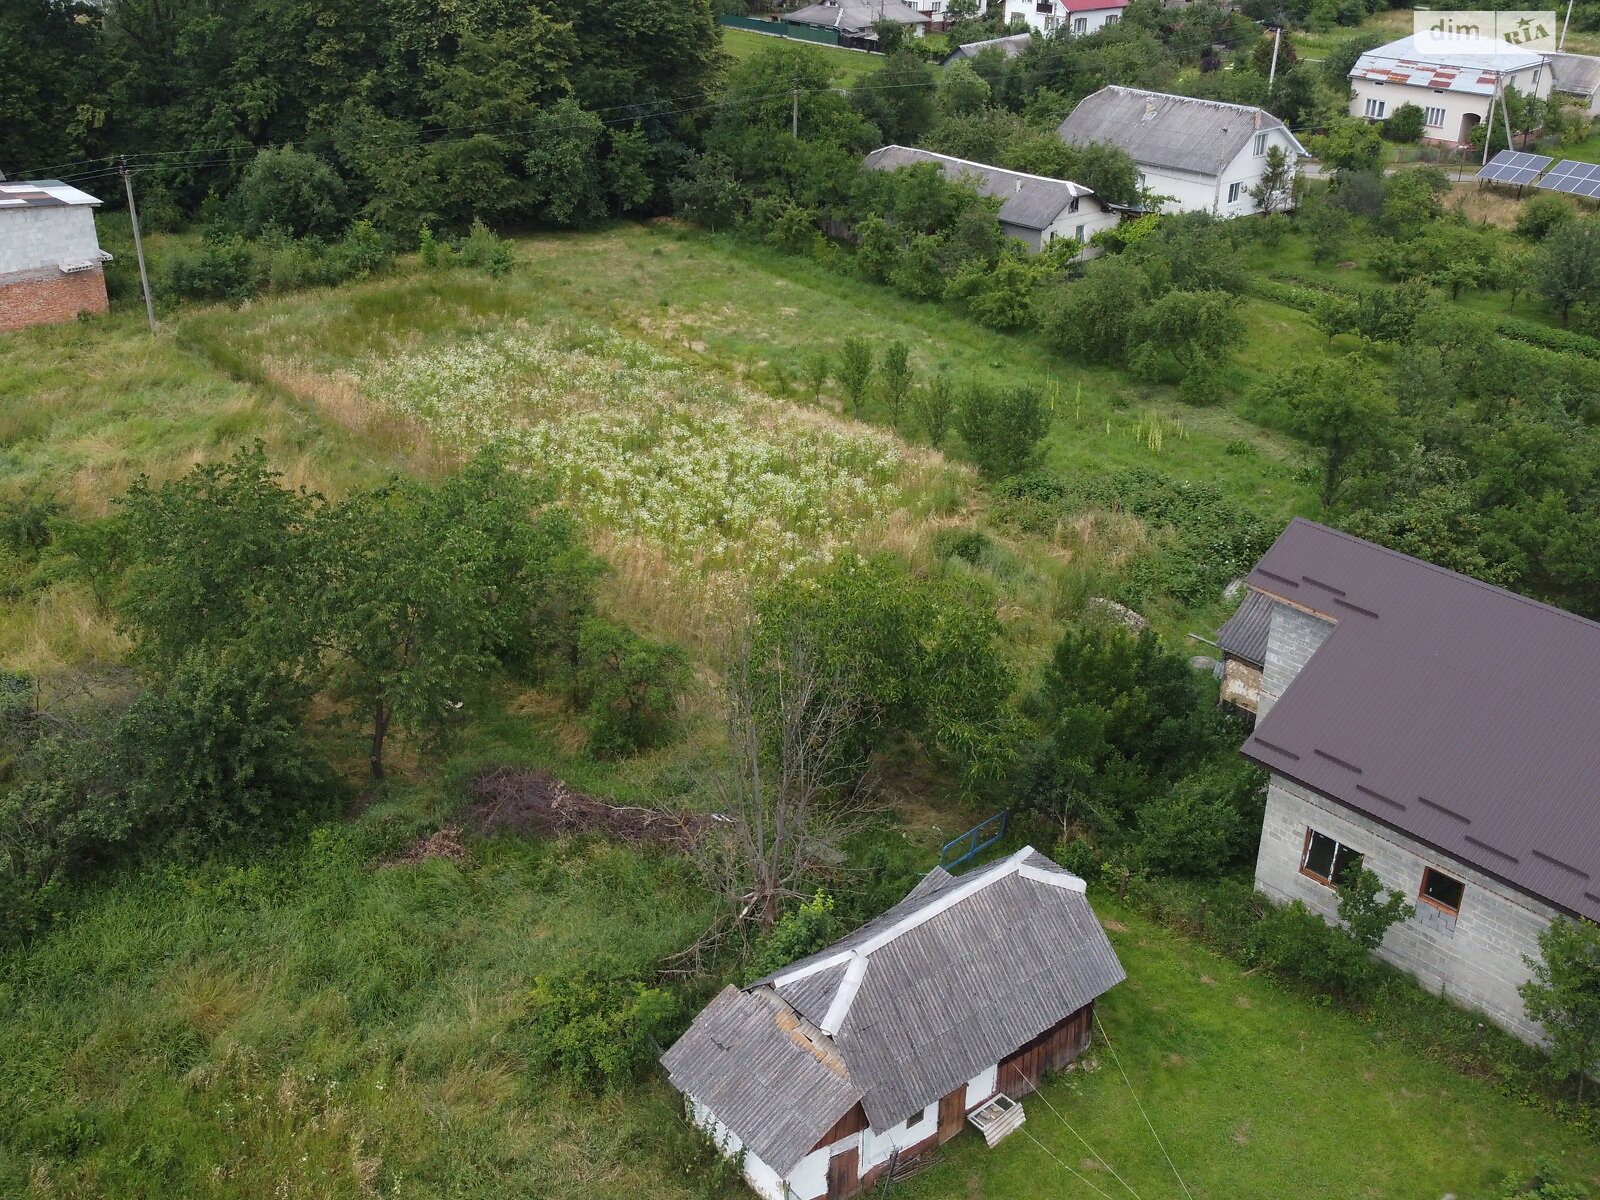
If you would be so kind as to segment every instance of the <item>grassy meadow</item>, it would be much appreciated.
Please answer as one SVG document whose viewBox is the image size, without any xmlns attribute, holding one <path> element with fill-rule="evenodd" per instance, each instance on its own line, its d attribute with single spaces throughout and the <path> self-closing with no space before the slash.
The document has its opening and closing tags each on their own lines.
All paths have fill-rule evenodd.
<svg viewBox="0 0 1600 1200">
<path fill-rule="evenodd" d="M 882 57 L 867 52 L 816 43 L 802 43 L 814 49 L 833 70 L 833 81 L 841 86 L 851 86 L 860 75 L 877 69 L 882 63 Z M 736 59 L 746 58 L 775 43 L 775 35 L 721 26 L 722 49 Z"/>
</svg>

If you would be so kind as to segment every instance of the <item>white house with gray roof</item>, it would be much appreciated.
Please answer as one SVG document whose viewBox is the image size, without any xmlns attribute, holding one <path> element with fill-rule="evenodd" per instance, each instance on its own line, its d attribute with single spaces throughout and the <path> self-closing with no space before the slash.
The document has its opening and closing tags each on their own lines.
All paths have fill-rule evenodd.
<svg viewBox="0 0 1600 1200">
<path fill-rule="evenodd" d="M 886 20 L 907 26 L 907 34 L 916 37 L 923 36 L 932 19 L 914 7 L 899 0 L 823 0 L 782 15 L 782 19 L 790 23 L 832 30 L 841 35 L 841 44 L 876 43 L 878 39 L 874 27 L 877 22 Z"/>
<path fill-rule="evenodd" d="M 1269 151 L 1276 146 L 1289 157 L 1290 185 L 1277 207 L 1286 207 L 1293 193 L 1293 177 L 1307 152 L 1281 120 L 1261 108 L 1110 85 L 1084 98 L 1060 126 L 1058 133 L 1067 144 L 1110 143 L 1126 151 L 1139 168 L 1145 189 L 1159 198 L 1162 212 L 1208 211 L 1219 217 L 1237 217 L 1260 211 L 1251 194 L 1266 173 Z"/>
<path fill-rule="evenodd" d="M 898 905 L 842 940 L 742 989 L 730 985 L 708 1005 L 662 1059 L 670 1080 L 684 1094 L 690 1115 L 732 1157 L 741 1156 L 746 1180 L 765 1200 L 840 1200 L 872 1189 L 887 1173 L 950 1140 L 970 1120 L 986 1132 L 1022 1123 L 1017 1098 L 1033 1090 L 1042 1073 L 1063 1067 L 1089 1045 L 1093 1002 L 1126 976 L 1087 900 L 1084 881 L 1026 847 L 1008 858 L 958 877 L 936 868 Z"/>
<path fill-rule="evenodd" d="M 1023 242 L 1031 252 L 1038 252 L 1056 239 L 1073 239 L 1085 247 L 1078 256 L 1086 259 L 1099 253 L 1086 245 L 1093 234 L 1115 226 L 1121 218 L 1088 188 L 1071 181 L 1028 174 L 910 147 L 890 145 L 871 152 L 864 162 L 869 169 L 893 170 L 925 163 L 937 164 L 950 181 L 967 180 L 983 195 L 1002 199 L 998 218 L 1002 232 Z"/>
<path fill-rule="evenodd" d="M 1385 120 L 1407 102 L 1424 110 L 1424 138 L 1446 144 L 1468 144 L 1473 127 L 1489 117 L 1492 99 L 1512 85 L 1524 94 L 1548 98 L 1553 76 L 1545 55 L 1513 46 L 1506 41 L 1490 38 L 1446 39 L 1411 35 L 1363 53 L 1350 71 L 1351 96 L 1349 114 L 1375 122 Z"/>
</svg>

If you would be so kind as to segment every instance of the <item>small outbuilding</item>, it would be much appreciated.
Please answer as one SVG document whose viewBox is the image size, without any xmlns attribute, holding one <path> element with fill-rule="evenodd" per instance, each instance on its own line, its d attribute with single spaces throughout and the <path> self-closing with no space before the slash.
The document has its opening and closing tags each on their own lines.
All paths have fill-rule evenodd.
<svg viewBox="0 0 1600 1200">
<path fill-rule="evenodd" d="M 949 181 L 967 180 L 983 195 L 1002 199 L 998 220 L 1003 233 L 1024 243 L 1035 254 L 1057 239 L 1073 239 L 1085 247 L 1078 257 L 1094 257 L 1099 250 L 1086 248 L 1093 234 L 1116 226 L 1121 218 L 1087 187 L 1071 181 L 1028 174 L 911 147 L 892 145 L 870 152 L 864 163 L 871 170 L 893 170 L 929 162 L 939 167 Z"/>
<path fill-rule="evenodd" d="M 74 320 L 81 312 L 104 313 L 108 306 L 102 265 L 112 257 L 99 248 L 93 210 L 102 202 L 92 195 L 55 180 L 0 183 L 0 332 Z"/>
<path fill-rule="evenodd" d="M 766 1200 L 835 1200 L 858 1195 L 957 1134 L 970 1120 L 992 1144 L 1024 1119 L 1016 1099 L 1032 1091 L 1043 1073 L 1063 1068 L 1090 1044 L 1094 1001 L 1126 976 L 1087 900 L 1084 882 L 1028 847 L 1011 856 L 958 878 L 936 868 L 898 905 L 841 941 L 744 988 L 725 987 L 662 1059 L 670 1080 L 684 1095 L 691 1119 L 710 1134 L 729 1157 L 740 1157 L 747 1183 Z"/>
<path fill-rule="evenodd" d="M 1223 663 L 1221 699 L 1251 714 L 1257 713 L 1268 640 L 1273 602 L 1263 594 L 1248 588 L 1240 605 L 1233 616 L 1218 631 L 1217 640 Z"/>
<path fill-rule="evenodd" d="M 958 61 L 975 58 L 986 51 L 995 50 L 1007 59 L 1017 57 L 1030 47 L 1033 36 L 1030 32 L 1004 36 L 960 44 L 940 62 L 943 67 Z"/>
<path fill-rule="evenodd" d="M 922 37 L 933 19 L 901 0 L 822 0 L 781 16 L 787 23 L 834 31 L 839 37 L 839 44 L 851 48 L 877 50 L 879 39 L 875 27 L 879 21 L 889 21 L 906 26 L 907 35 L 915 37 Z"/>
</svg>

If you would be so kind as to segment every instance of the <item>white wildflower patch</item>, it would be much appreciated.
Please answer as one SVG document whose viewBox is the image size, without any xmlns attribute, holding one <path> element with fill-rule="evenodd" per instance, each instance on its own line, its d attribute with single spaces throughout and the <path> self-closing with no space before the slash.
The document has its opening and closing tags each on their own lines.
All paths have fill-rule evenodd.
<svg viewBox="0 0 1600 1200">
<path fill-rule="evenodd" d="M 790 405 L 737 383 L 724 382 L 611 330 L 557 328 L 495 330 L 443 347 L 366 361 L 358 372 L 370 396 L 467 452 L 494 440 L 510 449 L 516 461 L 552 480 L 578 514 L 614 532 L 660 545 L 674 563 L 710 571 L 781 572 L 828 558 L 899 500 L 904 458 L 901 445 L 882 433 Z"/>
</svg>

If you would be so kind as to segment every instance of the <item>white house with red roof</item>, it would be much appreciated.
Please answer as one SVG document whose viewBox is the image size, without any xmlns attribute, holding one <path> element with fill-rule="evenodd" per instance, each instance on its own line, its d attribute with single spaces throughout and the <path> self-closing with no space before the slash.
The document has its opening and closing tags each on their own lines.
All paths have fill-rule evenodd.
<svg viewBox="0 0 1600 1200">
<path fill-rule="evenodd" d="M 1546 55 L 1523 49 L 1502 40 L 1478 37 L 1455 39 L 1412 35 L 1376 48 L 1360 56 L 1349 75 L 1351 87 L 1350 115 L 1376 122 L 1389 118 L 1408 102 L 1424 109 L 1424 139 L 1445 144 L 1469 144 L 1472 128 L 1488 118 L 1493 100 L 1514 85 L 1518 92 L 1543 99 L 1549 96 L 1554 75 Z"/>
<path fill-rule="evenodd" d="M 1073 36 L 1088 35 L 1119 21 L 1129 0 L 1005 0 L 1004 15 L 1008 25 L 1016 18 L 1024 19 L 1030 29 L 1048 34 L 1063 29 Z"/>
</svg>

